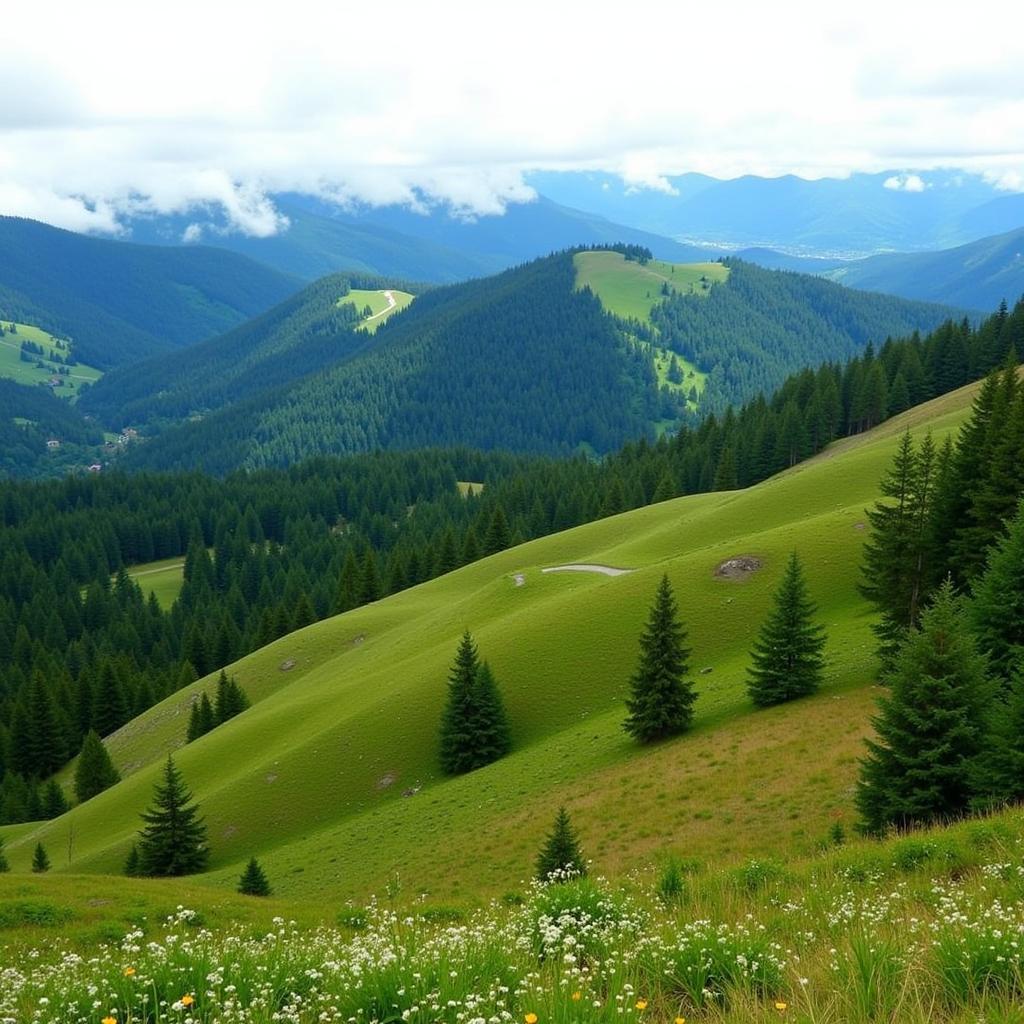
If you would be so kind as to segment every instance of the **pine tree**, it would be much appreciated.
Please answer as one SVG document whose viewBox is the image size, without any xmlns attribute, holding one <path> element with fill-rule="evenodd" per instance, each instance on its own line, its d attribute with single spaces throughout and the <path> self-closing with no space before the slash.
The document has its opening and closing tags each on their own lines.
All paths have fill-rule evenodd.
<svg viewBox="0 0 1024 1024">
<path fill-rule="evenodd" d="M 972 778 L 978 758 L 986 743 L 987 726 L 986 709 L 992 695 L 983 660 L 968 629 L 964 605 L 948 579 L 939 590 L 932 606 L 923 613 L 920 629 L 906 637 L 888 681 L 892 692 L 879 700 L 879 713 L 873 721 L 878 740 L 867 741 L 868 755 L 862 762 L 856 801 L 866 830 L 877 833 L 890 826 L 905 827 L 953 818 L 967 811 L 973 794 Z"/>
<path fill-rule="evenodd" d="M 572 828 L 566 808 L 562 806 L 558 811 L 552 831 L 548 836 L 538 856 L 536 864 L 536 877 L 541 881 L 563 881 L 571 877 L 581 877 L 587 875 L 587 868 L 576 831 Z"/>
<path fill-rule="evenodd" d="M 249 707 L 249 701 L 233 677 L 229 678 L 222 669 L 218 679 L 214 708 L 214 720 L 216 725 L 222 724 L 245 710 Z"/>
<path fill-rule="evenodd" d="M 511 534 L 503 507 L 498 503 L 494 509 L 487 528 L 483 544 L 483 553 L 485 557 L 506 549 L 511 545 Z"/>
<path fill-rule="evenodd" d="M 112 663 L 108 660 L 103 663 L 94 693 L 91 722 L 92 727 L 101 737 L 109 735 L 118 729 L 127 719 L 127 705 L 122 685 Z"/>
<path fill-rule="evenodd" d="M 990 710 L 988 736 L 975 764 L 971 777 L 974 804 L 982 808 L 1024 800 L 1024 654 L 1011 676 L 1005 700 L 996 700 Z"/>
<path fill-rule="evenodd" d="M 193 701 L 191 705 L 190 712 L 189 721 L 186 734 L 187 742 L 191 743 L 197 739 L 203 734 L 202 729 L 202 724 L 200 712 L 200 701 Z"/>
<path fill-rule="evenodd" d="M 240 894 L 262 897 L 270 896 L 273 892 L 262 868 L 255 857 L 252 857 L 240 878 L 237 890 Z"/>
<path fill-rule="evenodd" d="M 362 562 L 357 595 L 358 604 L 362 605 L 379 600 L 382 595 L 382 587 L 376 557 L 372 548 L 367 546 Z"/>
<path fill-rule="evenodd" d="M 51 820 L 56 818 L 69 811 L 69 804 L 62 788 L 55 779 L 50 779 L 43 790 L 41 797 L 42 811 L 44 819 Z"/>
<path fill-rule="evenodd" d="M 74 787 L 77 799 L 80 803 L 84 802 L 118 782 L 120 777 L 101 739 L 94 730 L 90 730 L 85 737 L 76 767 Z"/>
<path fill-rule="evenodd" d="M 44 873 L 48 871 L 51 866 L 49 858 L 43 845 L 40 841 L 36 846 L 33 855 L 31 865 L 31 869 L 33 873 Z"/>
<path fill-rule="evenodd" d="M 211 731 L 217 724 L 216 716 L 208 694 L 204 691 L 198 703 L 199 709 L 198 715 L 199 719 L 199 735 L 204 735 Z"/>
<path fill-rule="evenodd" d="M 475 712 L 475 693 L 479 664 L 477 650 L 471 635 L 467 629 L 460 643 L 454 663 L 449 674 L 447 702 L 442 717 L 440 736 L 440 762 L 443 773 L 451 775 L 463 773 L 477 768 L 474 744 Z"/>
<path fill-rule="evenodd" d="M 177 876 L 203 871 L 208 859 L 205 825 L 199 815 L 199 810 L 172 759 L 169 755 L 161 779 L 155 787 L 153 805 L 141 815 L 145 824 L 139 835 L 139 851 L 140 867 L 143 874 L 154 876 Z"/>
<path fill-rule="evenodd" d="M 141 875 L 141 868 L 140 857 L 137 844 L 133 843 L 125 862 L 123 873 L 129 877 L 137 877 Z"/>
<path fill-rule="evenodd" d="M 748 692 L 757 707 L 766 707 L 811 694 L 821 686 L 824 667 L 822 652 L 825 641 L 824 628 L 814 622 L 815 608 L 808 595 L 799 558 L 794 551 L 790 557 L 781 585 L 773 596 L 774 606 L 764 623 L 751 654 L 753 665 L 749 671 Z"/>
<path fill-rule="evenodd" d="M 687 679 L 690 651 L 685 645 L 686 633 L 678 619 L 677 608 L 671 585 L 666 574 L 660 584 L 645 627 L 639 641 L 640 655 L 637 667 L 631 680 L 631 695 L 626 704 L 629 714 L 624 724 L 626 731 L 642 744 L 674 735 L 686 730 L 691 723 L 696 695 L 693 683 Z"/>
<path fill-rule="evenodd" d="M 0 837 L 0 874 L 10 872 L 10 866 L 4 851 L 4 842 L 3 837 Z"/>
<path fill-rule="evenodd" d="M 485 660 L 478 668 L 474 685 L 474 718 L 472 729 L 475 767 L 481 767 L 503 757 L 511 748 L 511 734 L 503 702 L 489 664 Z"/>
<path fill-rule="evenodd" d="M 992 674 L 1006 681 L 1024 657 L 1024 502 L 1021 502 L 1008 534 L 990 551 L 985 572 L 975 583 L 970 610 L 970 618 L 979 648 L 988 658 Z"/>
</svg>

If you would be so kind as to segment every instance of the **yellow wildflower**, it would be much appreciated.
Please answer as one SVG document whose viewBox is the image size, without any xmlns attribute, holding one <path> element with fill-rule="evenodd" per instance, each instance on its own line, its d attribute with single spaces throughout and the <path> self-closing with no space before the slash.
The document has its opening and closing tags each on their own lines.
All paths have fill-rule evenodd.
<svg viewBox="0 0 1024 1024">
<path fill-rule="evenodd" d="M 573 1001 L 580 1001 L 582 998 L 582 992 L 578 990 L 573 992 L 571 997 Z"/>
<path fill-rule="evenodd" d="M 528 1012 L 524 1018 L 525 1024 L 537 1024 L 538 1020 L 537 1014 L 532 1012 Z"/>
<path fill-rule="evenodd" d="M 133 967 L 126 967 L 123 972 L 125 977 L 133 977 L 136 973 L 136 969 Z"/>
<path fill-rule="evenodd" d="M 641 998 L 636 1001 L 635 1006 L 637 1010 L 646 1010 L 648 1003 L 646 999 Z"/>
<path fill-rule="evenodd" d="M 677 1016 L 674 1021 L 674 1024 L 686 1024 L 686 1019 L 682 1016 Z"/>
<path fill-rule="evenodd" d="M 776 1001 L 775 1006 L 776 1010 L 780 1012 L 784 1012 L 788 1008 L 788 1004 L 783 1001 Z"/>
<path fill-rule="evenodd" d="M 101 1024 L 118 1024 L 117 1019 L 111 1016 L 108 1016 L 102 1019 Z"/>
<path fill-rule="evenodd" d="M 190 994 L 186 994 L 181 997 L 180 1001 L 183 1006 L 188 1007 L 192 1005 L 195 1001 L 194 997 Z"/>
</svg>

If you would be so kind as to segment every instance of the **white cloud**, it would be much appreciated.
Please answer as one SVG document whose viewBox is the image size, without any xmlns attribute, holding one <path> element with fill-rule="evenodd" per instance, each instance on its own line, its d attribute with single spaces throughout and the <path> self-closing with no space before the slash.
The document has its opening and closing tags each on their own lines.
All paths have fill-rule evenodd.
<svg viewBox="0 0 1024 1024">
<path fill-rule="evenodd" d="M 924 191 L 931 186 L 926 184 L 920 175 L 912 173 L 890 176 L 883 183 L 883 187 L 890 190 L 919 193 Z"/>
<path fill-rule="evenodd" d="M 182 212 L 216 203 L 235 230 L 266 236 L 285 224 L 266 196 L 276 191 L 301 191 L 343 202 L 450 204 L 460 217 L 492 213 L 532 197 L 521 176 L 531 169 L 578 168 L 616 172 L 629 187 L 671 189 L 667 176 L 689 170 L 719 175 L 796 173 L 815 176 L 902 167 L 899 188 L 913 192 L 927 169 L 955 166 L 1005 183 L 1024 182 L 1024 37 L 991 29 L 1006 20 L 1001 2 L 976 0 L 970 19 L 946 18 L 919 0 L 894 5 L 868 0 L 851 9 L 799 0 L 768 5 L 750 0 L 701 7 L 640 0 L 624 18 L 619 0 L 521 0 L 514 7 L 393 0 L 386 7 L 294 0 L 286 4 L 229 0 L 181 0 L 172 8 L 111 0 L 82 4 L 37 0 L 4 11 L 5 53 L 0 69 L 0 211 L 32 216 L 79 230 L 116 231 L 119 217 L 138 211 Z M 977 77 L 978 53 L 985 54 L 986 75 Z"/>
</svg>

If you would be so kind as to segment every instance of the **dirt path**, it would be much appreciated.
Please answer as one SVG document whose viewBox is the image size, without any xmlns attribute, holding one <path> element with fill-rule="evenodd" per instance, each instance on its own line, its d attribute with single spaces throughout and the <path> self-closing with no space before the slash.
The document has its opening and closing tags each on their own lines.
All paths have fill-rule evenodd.
<svg viewBox="0 0 1024 1024">
<path fill-rule="evenodd" d="M 567 571 L 576 572 L 590 572 L 615 577 L 633 572 L 635 570 L 629 569 L 612 567 L 604 565 L 579 563 L 580 564 L 570 564 L 545 568 L 541 569 L 542 573 L 563 572 Z"/>
<path fill-rule="evenodd" d="M 132 579 L 139 577 L 155 573 L 167 572 L 173 570 L 183 568 L 184 564 L 183 560 L 182 562 L 147 570 L 143 570 L 138 572 L 130 572 L 129 575 Z"/>
<path fill-rule="evenodd" d="M 381 311 L 368 317 L 364 321 L 364 323 L 371 321 L 385 315 L 395 308 L 397 303 L 391 290 L 385 290 L 383 293 L 388 303 L 388 307 Z"/>
</svg>

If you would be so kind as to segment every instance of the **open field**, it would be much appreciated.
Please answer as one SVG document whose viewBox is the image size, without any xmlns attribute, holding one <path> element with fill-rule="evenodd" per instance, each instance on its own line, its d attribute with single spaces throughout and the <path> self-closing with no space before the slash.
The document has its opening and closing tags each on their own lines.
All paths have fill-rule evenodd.
<svg viewBox="0 0 1024 1024">
<path fill-rule="evenodd" d="M 856 588 L 865 517 L 904 425 L 930 425 L 938 441 L 963 422 L 974 387 L 907 413 L 869 434 L 842 441 L 815 459 L 749 490 L 686 497 L 613 517 L 501 553 L 408 591 L 284 637 L 231 668 L 255 706 L 176 755 L 209 823 L 213 870 L 195 883 L 229 890 L 247 856 L 258 853 L 279 894 L 290 898 L 361 899 L 398 875 L 406 892 L 427 891 L 432 900 L 470 902 L 514 888 L 531 870 L 533 855 L 559 804 L 569 805 L 597 870 L 620 875 L 641 867 L 666 849 L 725 865 L 756 857 L 810 854 L 835 822 L 852 825 L 851 789 L 875 697 L 870 618 Z M 72 860 L 53 858 L 58 871 L 119 871 L 163 757 L 183 744 L 189 702 L 209 678 L 168 699 L 112 736 L 109 747 L 124 776 L 122 783 L 55 821 L 4 833 L 13 870 L 24 873 L 37 840 L 58 852 L 74 837 Z M 828 685 L 815 699 L 756 713 L 744 693 L 748 651 L 788 553 L 798 549 L 828 632 Z M 694 731 L 671 742 L 639 749 L 622 732 L 623 700 L 636 656 L 636 639 L 661 574 L 672 579 L 689 633 L 699 694 Z M 514 752 L 502 761 L 454 781 L 439 778 L 435 744 L 448 667 L 463 629 L 472 630 L 501 687 L 513 726 Z M 713 570 L 730 556 L 757 555 L 764 568 L 741 580 L 716 578 Z M 619 577 L 541 570 L 575 562 L 634 569 Z"/>
<path fill-rule="evenodd" d="M 129 567 L 129 575 L 137 581 L 147 599 L 151 593 L 155 595 L 162 608 L 169 609 L 180 592 L 183 582 L 184 559 L 179 556 L 172 558 Z"/>
<path fill-rule="evenodd" d="M 374 290 L 351 289 L 338 303 L 353 303 L 361 312 L 368 306 L 371 312 L 359 325 L 372 333 L 394 313 L 407 307 L 416 297 L 410 293 L 396 289 Z"/>
<path fill-rule="evenodd" d="M 52 354 L 64 355 L 55 346 L 49 333 L 31 325 L 16 323 L 17 332 L 13 334 L 6 330 L 8 322 L 3 321 L 4 332 L 0 337 L 0 377 L 7 377 L 19 383 L 29 385 L 40 384 L 57 375 L 58 366 L 48 361 Z M 63 377 L 64 386 L 53 390 L 58 397 L 75 398 L 78 388 L 84 383 L 93 383 L 102 376 L 102 371 L 80 363 L 69 368 L 69 374 Z M 20 357 L 22 341 L 29 341 L 42 346 L 46 354 L 42 357 L 35 356 L 32 362 L 23 362 Z M 41 359 L 44 363 L 44 367 L 38 367 L 35 362 Z"/>
<path fill-rule="evenodd" d="M 644 265 L 634 261 L 627 261 L 620 253 L 600 251 L 578 253 L 573 257 L 577 273 L 576 288 L 589 286 L 607 310 L 624 319 L 635 319 L 645 323 L 649 321 L 651 311 L 664 297 L 662 291 L 665 285 L 672 291 L 688 294 L 704 294 L 711 284 L 725 282 L 728 278 L 729 268 L 717 262 L 686 264 L 673 264 L 653 259 Z"/>
</svg>

